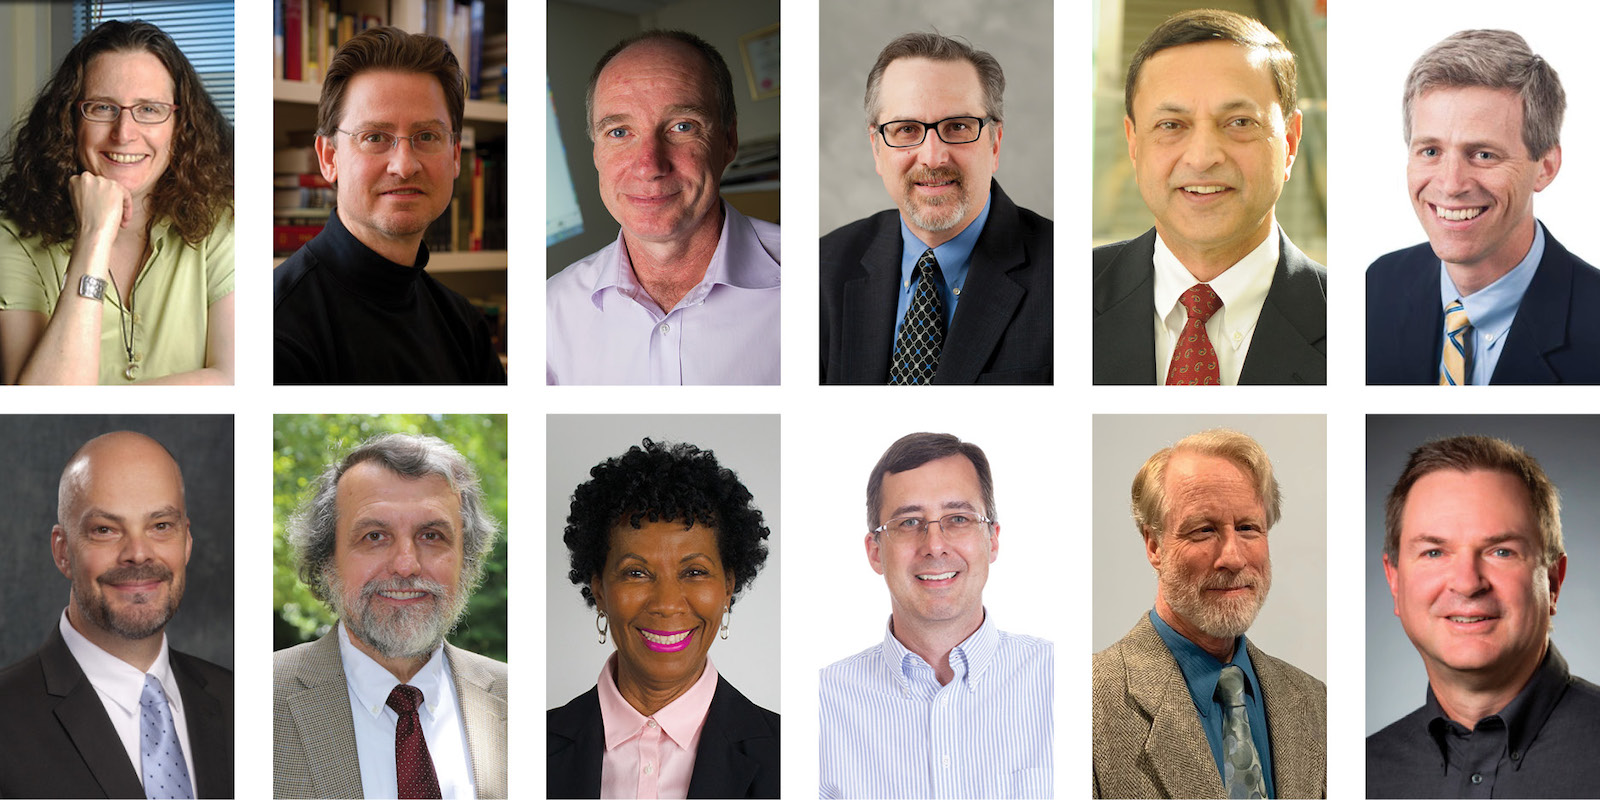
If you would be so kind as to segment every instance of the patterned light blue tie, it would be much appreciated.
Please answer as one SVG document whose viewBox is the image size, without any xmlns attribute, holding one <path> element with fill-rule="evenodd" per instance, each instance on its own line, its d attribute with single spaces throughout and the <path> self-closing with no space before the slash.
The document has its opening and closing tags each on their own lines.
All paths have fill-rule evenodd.
<svg viewBox="0 0 1600 800">
<path fill-rule="evenodd" d="M 1244 674 L 1238 666 L 1230 665 L 1224 667 L 1219 677 L 1215 697 L 1224 707 L 1222 731 L 1223 737 L 1223 783 L 1228 798 L 1264 798 L 1266 794 L 1264 779 L 1258 752 L 1254 744 L 1244 701 Z"/>
<path fill-rule="evenodd" d="M 147 674 L 141 697 L 141 754 L 143 781 L 147 798 L 168 800 L 194 797 L 183 753 L 164 690 L 156 677 Z"/>
<path fill-rule="evenodd" d="M 1462 300 L 1458 298 L 1445 308 L 1445 337 L 1439 381 L 1439 385 L 1466 385 L 1470 383 L 1470 366 L 1472 358 L 1472 327 Z"/>
<path fill-rule="evenodd" d="M 914 293 L 895 342 L 889 380 L 889 385 L 923 385 L 931 383 L 936 372 L 946 331 L 946 317 L 941 291 L 944 279 L 931 247 L 919 259 L 916 266 L 917 281 Z"/>
</svg>

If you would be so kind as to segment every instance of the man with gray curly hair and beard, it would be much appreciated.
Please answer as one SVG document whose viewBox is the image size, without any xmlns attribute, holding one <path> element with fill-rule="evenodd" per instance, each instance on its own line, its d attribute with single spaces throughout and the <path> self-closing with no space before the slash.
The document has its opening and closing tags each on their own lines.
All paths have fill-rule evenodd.
<svg viewBox="0 0 1600 800">
<path fill-rule="evenodd" d="M 386 434 L 364 442 L 317 478 L 310 497 L 289 522 L 287 533 L 303 583 L 338 616 L 340 623 L 322 638 L 274 654 L 274 797 L 504 797 L 507 793 L 506 763 L 507 665 L 457 648 L 445 641 L 480 582 L 498 531 L 473 468 L 450 444 L 431 436 Z"/>
<path fill-rule="evenodd" d="M 1326 686 L 1308 673 L 1262 652 L 1244 637 L 1265 600 L 1272 580 L 1268 536 L 1280 516 L 1280 491 L 1268 456 L 1253 438 L 1235 431 L 1219 429 L 1193 434 L 1149 457 L 1133 481 L 1131 506 L 1149 562 L 1158 575 L 1155 605 L 1120 642 L 1093 656 L 1094 793 L 1095 797 L 1326 797 Z"/>
</svg>

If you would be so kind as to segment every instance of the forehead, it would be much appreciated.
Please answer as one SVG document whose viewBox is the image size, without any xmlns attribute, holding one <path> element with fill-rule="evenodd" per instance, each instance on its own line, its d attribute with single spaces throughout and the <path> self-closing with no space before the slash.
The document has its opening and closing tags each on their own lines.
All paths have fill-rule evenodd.
<svg viewBox="0 0 1600 800">
<path fill-rule="evenodd" d="M 1519 94 L 1509 89 L 1495 89 L 1479 86 L 1464 87 L 1440 87 L 1427 90 L 1417 97 L 1412 104 L 1412 138 L 1451 139 L 1491 142 L 1521 143 L 1524 104 Z"/>
<path fill-rule="evenodd" d="M 354 519 L 373 517 L 403 522 L 409 517 L 441 516 L 457 528 L 461 525 L 460 498 L 442 475 L 428 475 L 418 478 L 409 478 L 392 471 L 377 462 L 367 461 L 348 469 L 340 479 L 337 490 L 338 525 L 342 528 L 353 523 Z"/>
<path fill-rule="evenodd" d="M 1490 536 L 1508 533 L 1521 534 L 1533 539 L 1537 534 L 1537 523 L 1532 506 L 1532 496 L 1525 484 L 1515 476 L 1500 470 L 1466 470 L 1442 469 L 1424 475 L 1415 482 L 1407 496 L 1401 522 L 1401 539 L 1424 535 L 1439 538 Z"/>
<path fill-rule="evenodd" d="M 1181 45 L 1161 50 L 1146 59 L 1135 84 L 1134 102 L 1135 108 L 1154 108 L 1159 105 L 1170 104 L 1194 110 L 1202 110 L 1215 105 L 1245 100 L 1263 108 L 1278 106 L 1276 85 L 1271 72 L 1266 51 L 1226 41 L 1213 41 Z"/>
<path fill-rule="evenodd" d="M 385 70 L 366 70 L 352 77 L 346 87 L 340 124 L 370 124 L 403 125 L 418 122 L 449 121 L 450 117 L 443 89 L 438 79 L 431 74 Z"/>
<path fill-rule="evenodd" d="M 976 469 L 967 456 L 956 454 L 931 461 L 913 469 L 884 475 L 882 487 L 884 508 L 880 509 L 880 517 L 906 507 L 917 507 L 929 512 L 938 509 L 949 503 L 968 503 L 974 508 L 987 512 L 983 507 L 981 487 Z"/>
<path fill-rule="evenodd" d="M 171 505 L 183 508 L 183 490 L 180 472 L 164 451 L 153 453 L 146 451 L 128 451 L 113 458 L 92 458 L 79 464 L 72 479 L 77 481 L 81 507 L 94 506 L 113 512 Z"/>
<path fill-rule="evenodd" d="M 983 96 L 976 67 L 966 60 L 937 61 L 918 57 L 898 59 L 890 63 L 881 76 L 879 86 L 879 123 L 890 119 L 917 118 L 928 122 L 954 115 L 984 115 Z"/>
<path fill-rule="evenodd" d="M 88 62 L 84 75 L 84 95 L 97 95 L 130 94 L 137 99 L 171 99 L 174 89 L 173 79 L 158 57 L 147 51 L 114 51 L 97 54 Z"/>
<path fill-rule="evenodd" d="M 710 67 L 703 53 L 686 43 L 670 40 L 647 40 L 628 47 L 612 58 L 603 69 L 596 83 L 594 100 L 597 118 L 608 115 L 601 110 L 615 104 L 638 102 L 653 106 L 665 106 L 670 104 L 711 106 L 715 95 L 714 83 Z"/>
<path fill-rule="evenodd" d="M 1165 475 L 1169 507 L 1175 515 L 1182 516 L 1214 510 L 1227 510 L 1238 513 L 1259 514 L 1263 512 L 1263 505 L 1249 473 L 1239 465 L 1224 457 L 1183 450 L 1174 453 L 1169 460 Z"/>
<path fill-rule="evenodd" d="M 675 563 L 692 554 L 703 554 L 720 562 L 720 554 L 714 528 L 697 523 L 686 529 L 681 520 L 651 522 L 645 519 L 637 530 L 625 518 L 611 529 L 608 560 L 614 560 L 629 554 L 636 555 L 652 562 Z"/>
</svg>

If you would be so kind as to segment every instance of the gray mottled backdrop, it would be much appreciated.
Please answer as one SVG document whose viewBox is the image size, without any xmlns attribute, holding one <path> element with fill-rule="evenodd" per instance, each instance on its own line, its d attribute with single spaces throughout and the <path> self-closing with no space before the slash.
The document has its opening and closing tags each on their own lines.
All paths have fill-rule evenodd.
<svg viewBox="0 0 1600 800">
<path fill-rule="evenodd" d="M 882 47 L 902 33 L 935 30 L 947 36 L 964 38 L 977 48 L 992 53 L 1006 73 L 1005 118 L 997 179 L 1013 202 L 1053 219 L 1053 20 L 1051 3 L 1032 0 L 999 4 L 956 0 L 826 0 L 820 11 L 820 70 L 818 128 L 820 142 L 819 231 L 824 234 L 849 222 L 895 206 L 874 169 L 863 106 L 866 77 Z"/>
<path fill-rule="evenodd" d="M 1393 601 L 1381 566 L 1385 500 L 1411 451 L 1429 439 L 1465 434 L 1496 436 L 1519 445 L 1537 459 L 1561 493 L 1561 518 L 1569 569 L 1558 600 L 1552 638 L 1574 674 L 1592 681 L 1600 680 L 1600 643 L 1592 633 L 1600 626 L 1600 541 L 1595 520 L 1600 520 L 1600 480 L 1594 468 L 1595 454 L 1600 451 L 1600 417 L 1543 415 L 1491 416 L 1371 416 L 1367 417 L 1366 514 L 1366 734 L 1372 734 L 1424 704 L 1427 678 L 1420 658 L 1393 612 Z"/>
<path fill-rule="evenodd" d="M 74 451 L 91 438 L 115 430 L 134 430 L 160 441 L 172 452 L 182 469 L 194 543 L 187 571 L 187 586 L 181 608 L 166 629 L 171 647 L 230 668 L 234 661 L 234 419 L 230 416 L 55 415 L 51 416 L 0 415 L 0 442 L 5 442 L 5 458 L 0 460 L 0 508 L 6 509 L 0 530 L 7 557 L 0 560 L 0 582 L 5 588 L 0 608 L 0 665 L 10 665 L 38 649 L 58 620 L 68 601 L 70 582 L 55 568 L 50 550 L 50 532 L 55 524 L 59 474 Z"/>
</svg>

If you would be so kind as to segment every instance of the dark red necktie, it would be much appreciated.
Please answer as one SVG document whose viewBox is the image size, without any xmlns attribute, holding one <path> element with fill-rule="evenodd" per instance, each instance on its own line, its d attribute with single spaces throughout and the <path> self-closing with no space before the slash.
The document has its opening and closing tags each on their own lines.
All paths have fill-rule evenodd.
<svg viewBox="0 0 1600 800">
<path fill-rule="evenodd" d="M 417 709 L 423 700 L 422 692 L 413 686 L 398 684 L 391 692 L 386 704 L 400 715 L 396 726 L 395 751 L 398 797 L 404 800 L 415 798 L 441 798 L 441 790 L 424 735 Z"/>
<path fill-rule="evenodd" d="M 1216 351 L 1205 329 L 1205 324 L 1224 304 L 1208 284 L 1200 283 L 1185 291 L 1179 300 L 1187 311 L 1187 319 L 1174 349 L 1165 381 L 1166 385 L 1222 385 Z"/>
</svg>

